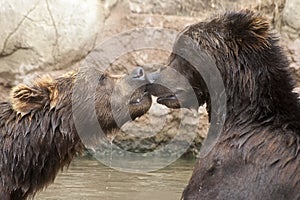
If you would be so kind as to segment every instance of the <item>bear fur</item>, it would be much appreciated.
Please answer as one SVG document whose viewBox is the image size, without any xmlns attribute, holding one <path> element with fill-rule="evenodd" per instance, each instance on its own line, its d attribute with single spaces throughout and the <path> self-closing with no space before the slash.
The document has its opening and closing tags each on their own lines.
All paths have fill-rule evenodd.
<svg viewBox="0 0 300 200">
<path fill-rule="evenodd" d="M 250 199 L 260 199 L 269 200 L 290 199 L 295 200 L 300 198 L 300 107 L 298 95 L 293 92 L 295 82 L 288 68 L 289 64 L 283 50 L 278 43 L 278 36 L 271 30 L 269 21 L 261 15 L 248 10 L 244 10 L 236 12 L 228 12 L 210 20 L 192 25 L 188 27 L 180 33 L 173 48 L 181 48 L 179 44 L 182 37 L 188 37 L 196 43 L 174 51 L 179 52 L 181 50 L 187 52 L 196 51 L 203 52 L 212 57 L 218 70 L 222 77 L 226 94 L 226 112 L 225 119 L 220 136 L 216 139 L 216 143 L 208 154 L 197 161 L 191 178 L 182 195 L 182 200 L 193 200 Z M 166 71 L 168 67 L 149 76 L 153 84 L 149 89 L 153 95 L 158 96 L 158 102 L 173 108 L 178 108 L 182 105 L 188 108 L 188 90 L 184 93 L 185 86 L 178 83 Z M 219 110 L 211 107 L 211 92 L 203 77 L 191 63 L 175 52 L 170 55 L 168 66 L 176 70 L 189 80 L 200 105 L 206 103 L 209 113 L 213 110 Z M 154 84 L 160 80 L 167 80 L 176 87 L 172 91 Z"/>
<path fill-rule="evenodd" d="M 145 86 L 141 86 L 132 93 L 130 90 L 134 86 L 146 84 L 146 80 L 144 77 L 144 72 L 142 68 L 137 68 L 129 75 L 122 79 L 101 72 L 96 69 L 82 70 L 74 73 L 70 73 L 59 78 L 43 77 L 39 78 L 28 84 L 22 84 L 18 85 L 12 89 L 9 102 L 4 102 L 0 103 L 0 200 L 24 200 L 29 196 L 33 196 L 36 192 L 44 188 L 49 184 L 53 182 L 59 170 L 63 169 L 64 166 L 68 166 L 75 155 L 79 154 L 84 150 L 85 146 L 77 132 L 74 120 L 73 112 L 77 109 L 82 112 L 84 117 L 89 113 L 85 110 L 89 95 L 84 92 L 91 82 L 95 83 L 96 87 L 94 99 L 97 119 L 105 135 L 107 136 L 114 133 L 125 122 L 131 120 L 122 116 L 122 110 L 129 110 L 130 117 L 133 119 L 142 115 L 147 112 L 151 105 L 151 97 L 145 90 Z M 117 113 L 117 116 L 113 116 L 111 109 L 112 103 L 121 114 Z M 91 127 L 87 127 L 86 134 L 92 137 L 89 133 Z M 85 84 L 77 84 L 77 88 L 74 87 L 78 81 Z M 114 90 L 116 98 L 111 98 Z M 77 94 L 73 96 L 74 90 L 77 90 Z M 118 116 L 118 125 L 115 120 Z"/>
</svg>

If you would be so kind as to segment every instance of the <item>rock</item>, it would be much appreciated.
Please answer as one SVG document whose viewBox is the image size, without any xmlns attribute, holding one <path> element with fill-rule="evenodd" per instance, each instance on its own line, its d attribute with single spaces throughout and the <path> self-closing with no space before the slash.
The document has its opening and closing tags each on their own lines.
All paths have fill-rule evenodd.
<svg viewBox="0 0 300 200">
<path fill-rule="evenodd" d="M 284 7 L 283 16 L 283 20 L 286 24 L 295 29 L 299 31 L 300 29 L 300 12 L 299 14 L 300 6 L 300 1 L 298 0 L 286 0 L 285 9 Z"/>
<path fill-rule="evenodd" d="M 300 55 L 299 57 L 300 53 L 300 39 L 296 39 L 295 41 L 291 42 L 291 45 L 290 43 L 289 47 L 293 56 L 292 58 L 295 63 L 297 63 L 297 67 L 296 70 L 299 70 L 300 68 Z"/>
<path fill-rule="evenodd" d="M 99 31 L 101 31 L 104 18 L 104 9 L 98 0 L 92 0 L 84 1 L 76 0 L 72 1 L 64 0 L 45 1 L 37 0 L 20 1 L 14 0 L 3 0 L 0 4 L 0 8 L 1 18 L 6 20 L 0 20 L 1 31 L 0 46 L 0 77 L 8 77 L 11 81 L 15 75 L 22 75 L 39 70 L 50 71 L 54 69 L 60 69 L 73 64 L 84 57 L 95 46 L 95 42 Z"/>
<path fill-rule="evenodd" d="M 244 8 L 261 10 L 269 12 L 273 12 L 281 5 L 284 0 L 271 0 L 259 1 L 255 0 L 241 1 L 226 0 L 222 1 L 210 0 L 201 0 L 203 1 L 195 0 L 126 0 L 128 1 L 131 12 L 141 14 L 158 14 L 165 15 L 188 16 L 192 16 L 196 17 L 209 15 L 214 14 L 228 10 L 237 9 L 242 9 Z"/>
<path fill-rule="evenodd" d="M 206 111 L 197 113 L 195 110 L 189 110 L 185 109 L 179 110 L 172 110 L 156 103 L 154 98 L 153 104 L 148 113 L 139 119 L 129 123 L 122 127 L 122 131 L 116 137 L 113 142 L 118 146 L 125 151 L 136 152 L 136 153 L 151 152 L 160 148 L 165 149 L 161 153 L 164 155 L 171 155 L 186 146 L 191 146 L 183 154 L 183 156 L 190 156 L 194 157 L 198 155 L 200 150 L 201 144 L 206 136 L 209 125 Z M 163 148 L 167 146 L 169 148 Z M 202 111 L 203 107 L 201 107 Z"/>
<path fill-rule="evenodd" d="M 169 1 L 171 0 L 129 0 L 129 2 L 130 10 L 135 13 L 146 13 L 161 14 L 168 15 L 173 14 L 177 14 L 180 10 L 182 6 L 179 0 Z"/>
<path fill-rule="evenodd" d="M 293 41 L 288 41 L 287 43 L 288 47 L 287 47 L 289 54 L 290 66 L 296 76 L 297 80 L 297 85 L 299 88 L 300 84 L 300 39 L 297 39 Z"/>
</svg>

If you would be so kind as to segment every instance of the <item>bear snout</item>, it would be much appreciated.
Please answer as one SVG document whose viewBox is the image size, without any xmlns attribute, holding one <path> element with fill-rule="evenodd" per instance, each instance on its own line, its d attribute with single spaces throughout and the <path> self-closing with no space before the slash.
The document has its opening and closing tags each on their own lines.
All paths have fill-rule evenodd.
<svg viewBox="0 0 300 200">
<path fill-rule="evenodd" d="M 146 78 L 144 69 L 142 67 L 138 67 L 132 71 L 131 76 L 133 79 L 141 80 L 146 81 Z"/>
</svg>

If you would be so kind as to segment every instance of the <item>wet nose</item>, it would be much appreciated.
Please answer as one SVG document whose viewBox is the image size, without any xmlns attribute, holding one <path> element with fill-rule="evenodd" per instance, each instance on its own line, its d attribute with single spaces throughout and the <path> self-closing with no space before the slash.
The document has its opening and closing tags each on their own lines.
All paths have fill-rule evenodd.
<svg viewBox="0 0 300 200">
<path fill-rule="evenodd" d="M 160 73 L 159 75 L 159 70 L 156 71 L 151 73 L 149 73 L 146 75 L 146 79 L 147 79 L 149 83 L 153 84 L 159 77 Z"/>
<path fill-rule="evenodd" d="M 135 79 L 142 80 L 146 80 L 144 69 L 141 67 L 137 67 L 137 68 L 133 70 L 132 74 L 132 78 Z"/>
</svg>

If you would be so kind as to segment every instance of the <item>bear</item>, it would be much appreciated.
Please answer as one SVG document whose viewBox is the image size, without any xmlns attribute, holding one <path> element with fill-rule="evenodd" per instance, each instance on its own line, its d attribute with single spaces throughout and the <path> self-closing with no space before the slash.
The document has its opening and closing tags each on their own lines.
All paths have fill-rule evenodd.
<svg viewBox="0 0 300 200">
<path fill-rule="evenodd" d="M 223 105 L 216 103 L 225 92 L 225 114 L 216 112 L 217 119 L 224 119 L 219 136 L 214 138 L 215 142 L 207 153 L 200 156 L 195 165 L 193 173 L 182 195 L 182 200 L 261 199 L 267 200 L 300 199 L 300 107 L 298 94 L 293 91 L 295 87 L 295 80 L 289 69 L 288 59 L 279 43 L 279 36 L 272 28 L 269 20 L 261 14 L 247 9 L 236 11 L 229 11 L 204 21 L 190 25 L 179 33 L 174 45 L 167 64 L 158 71 L 146 75 L 151 83 L 148 87 L 150 93 L 158 97 L 157 102 L 172 108 L 197 108 L 205 103 L 212 122 L 214 111 L 219 111 Z M 224 89 L 219 91 L 217 96 L 212 88 L 214 76 L 204 77 L 211 66 L 215 66 L 222 79 Z M 175 75 L 170 75 L 170 69 L 175 70 L 187 79 L 191 89 L 180 83 Z M 200 69 L 199 71 L 197 63 L 187 59 L 183 55 L 200 55 L 202 61 L 207 56 L 207 62 L 199 63 Z M 189 103 L 192 92 L 196 96 L 197 104 Z M 184 38 L 189 38 L 193 43 L 189 45 Z M 173 85 L 173 88 L 163 86 L 165 84 Z M 212 61 L 214 65 L 206 64 Z M 200 74 L 201 69 L 205 74 Z M 211 137 L 209 132 L 207 138 Z M 203 147 L 208 144 L 204 142 Z"/>
<path fill-rule="evenodd" d="M 93 127 L 87 127 L 91 124 L 87 124 L 84 134 L 93 138 L 83 142 L 77 130 L 74 113 L 82 113 L 83 118 L 89 115 L 90 110 L 85 110 L 90 99 L 87 93 L 85 92 L 90 85 L 95 86 L 92 100 L 93 100 L 96 113 L 97 121 L 100 125 L 105 136 L 115 134 L 119 127 L 128 121 L 139 117 L 147 112 L 151 105 L 151 96 L 146 90 L 146 82 L 144 69 L 140 67 L 132 71 L 132 73 L 122 78 L 97 69 L 97 67 L 84 67 L 80 70 L 66 74 L 57 78 L 53 78 L 49 76 L 42 76 L 27 84 L 20 84 L 14 87 L 11 92 L 9 101 L 0 103 L 0 200 L 24 200 L 31 197 L 54 181 L 58 171 L 69 165 L 74 156 L 81 154 L 90 143 L 88 143 L 98 138 L 94 135 L 89 133 Z M 113 105 L 117 113 L 113 115 Z M 128 111 L 129 115 L 126 117 L 124 110 Z M 84 122 L 89 123 L 89 120 L 80 119 Z"/>
</svg>

